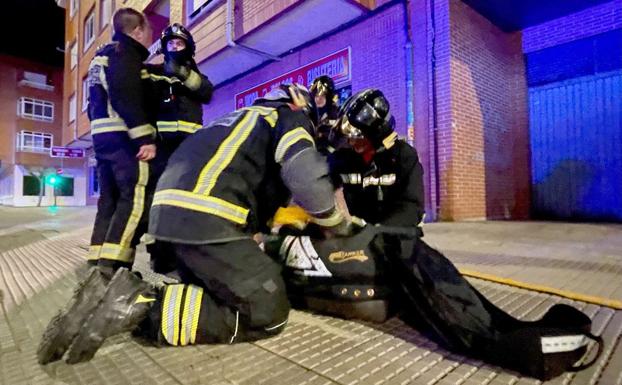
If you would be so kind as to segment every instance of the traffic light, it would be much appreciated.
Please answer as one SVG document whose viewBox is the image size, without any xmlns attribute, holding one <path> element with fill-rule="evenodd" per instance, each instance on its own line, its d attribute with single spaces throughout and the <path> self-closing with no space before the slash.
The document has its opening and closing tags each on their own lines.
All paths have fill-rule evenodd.
<svg viewBox="0 0 622 385">
<path fill-rule="evenodd" d="M 59 182 L 59 178 L 55 175 L 50 175 L 46 176 L 46 184 L 53 186 L 56 186 Z"/>
</svg>

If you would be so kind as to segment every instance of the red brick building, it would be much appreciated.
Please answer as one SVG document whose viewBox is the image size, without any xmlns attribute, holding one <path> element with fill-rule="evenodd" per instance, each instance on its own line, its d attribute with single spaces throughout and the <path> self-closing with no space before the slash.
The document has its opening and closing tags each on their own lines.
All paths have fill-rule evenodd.
<svg viewBox="0 0 622 385">
<path fill-rule="evenodd" d="M 118 7 L 129 6 L 145 11 L 154 26 L 154 53 L 158 33 L 167 23 L 180 22 L 189 27 L 197 43 L 196 62 L 217 86 L 212 102 L 204 108 L 206 122 L 247 103 L 281 81 L 310 82 L 314 76 L 326 73 L 334 77 L 343 96 L 367 87 L 379 87 L 388 97 L 397 122 L 398 133 L 416 146 L 425 170 L 427 217 L 434 220 L 523 219 L 548 209 L 546 217 L 565 217 L 565 212 L 554 204 L 562 202 L 581 218 L 603 218 L 590 202 L 608 196 L 622 196 L 622 183 L 613 195 L 604 180 L 622 180 L 613 174 L 598 179 L 598 183 L 588 177 L 614 169 L 622 146 L 610 148 L 602 163 L 580 160 L 580 169 L 588 167 L 587 176 L 576 184 L 571 169 L 558 166 L 569 157 L 564 151 L 585 142 L 572 136 L 567 123 L 622 130 L 616 117 L 620 110 L 620 100 L 610 102 L 612 112 L 580 119 L 575 115 L 549 113 L 536 117 L 532 115 L 547 91 L 537 87 L 570 87 L 556 82 L 581 77 L 581 85 L 571 87 L 591 87 L 592 76 L 605 76 L 607 100 L 613 100 L 622 64 L 615 61 L 622 24 L 622 0 L 598 0 L 582 3 L 555 0 L 546 4 L 533 0 L 502 2 L 480 0 L 183 0 L 85 1 L 69 0 L 67 6 L 67 64 L 75 52 L 75 64 L 65 66 L 65 102 L 83 100 L 82 82 L 96 46 L 110 39 L 109 15 Z M 84 114 L 78 113 L 75 121 L 64 123 L 64 142 L 89 147 L 88 122 Z M 593 61 L 560 62 L 557 67 L 551 57 L 564 61 L 576 44 L 596 47 L 607 42 L 608 49 L 581 56 Z M 606 213 L 618 212 L 622 220 L 622 198 L 607 203 Z M 545 135 L 552 132 L 563 136 L 561 148 Z M 556 97 L 550 103 L 580 105 Z M 539 156 L 541 152 L 559 154 L 560 159 Z M 575 190 L 591 192 L 575 199 Z M 545 122 L 549 125 L 543 132 L 536 129 Z M 545 151 L 538 147 L 541 141 L 548 143 Z M 557 191 L 574 191 L 563 196 Z M 590 142 L 594 149 L 604 147 Z M 585 147 L 586 153 L 598 151 Z"/>
</svg>

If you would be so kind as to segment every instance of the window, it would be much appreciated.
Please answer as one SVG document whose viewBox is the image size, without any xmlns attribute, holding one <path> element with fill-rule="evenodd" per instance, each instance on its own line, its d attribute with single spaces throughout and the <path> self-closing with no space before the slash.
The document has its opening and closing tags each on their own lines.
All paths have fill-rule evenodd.
<svg viewBox="0 0 622 385">
<path fill-rule="evenodd" d="M 76 13 L 78 9 L 79 5 L 79 0 L 70 0 L 70 17 L 73 17 Z"/>
<path fill-rule="evenodd" d="M 100 29 L 104 29 L 111 19 L 112 7 L 112 0 L 101 0 L 100 3 Z"/>
<path fill-rule="evenodd" d="M 78 50 L 77 43 L 78 42 L 74 41 L 71 46 L 70 51 L 70 59 L 69 57 L 70 63 L 70 67 L 72 70 L 76 67 L 78 60 Z"/>
<path fill-rule="evenodd" d="M 72 94 L 72 95 L 69 100 L 69 110 L 68 123 L 69 123 L 73 122 L 76 118 L 76 107 L 77 109 L 76 102 L 76 93 Z"/>
<path fill-rule="evenodd" d="M 17 136 L 17 141 L 16 145 L 17 151 L 26 152 L 46 153 L 49 152 L 53 142 L 53 135 L 48 133 L 34 132 L 21 130 Z"/>
<path fill-rule="evenodd" d="M 58 181 L 55 186 L 55 190 L 54 192 L 56 196 L 74 196 L 74 177 L 58 176 L 57 175 Z"/>
<path fill-rule="evenodd" d="M 220 2 L 216 0 L 189 0 L 186 2 L 187 6 L 187 12 L 189 21 L 193 21 L 192 20 L 214 8 Z"/>
<path fill-rule="evenodd" d="M 83 79 L 82 84 L 82 106 L 81 110 L 84 111 L 88 108 L 88 104 L 89 88 L 88 76 Z"/>
<path fill-rule="evenodd" d="M 30 98 L 23 97 L 18 100 L 18 108 L 17 115 L 24 118 L 41 121 L 50 122 L 54 121 L 54 105 L 52 102 Z"/>
<path fill-rule="evenodd" d="M 42 196 L 45 195 L 45 186 L 43 185 L 38 177 L 29 175 L 25 175 L 23 178 L 23 196 L 39 196 L 40 192 Z"/>
<path fill-rule="evenodd" d="M 91 46 L 95 39 L 95 13 L 93 8 L 89 13 L 85 20 L 84 27 L 84 47 L 83 51 L 85 51 Z"/>
</svg>

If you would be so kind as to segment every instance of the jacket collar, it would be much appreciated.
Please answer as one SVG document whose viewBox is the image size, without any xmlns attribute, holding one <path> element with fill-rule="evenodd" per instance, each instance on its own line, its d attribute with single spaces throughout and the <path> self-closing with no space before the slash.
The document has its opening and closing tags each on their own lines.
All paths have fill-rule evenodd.
<svg viewBox="0 0 622 385">
<path fill-rule="evenodd" d="M 149 56 L 149 50 L 137 41 L 128 35 L 120 32 L 116 32 L 113 36 L 112 40 L 118 42 L 123 45 L 130 47 L 138 52 L 142 60 L 146 60 Z"/>
</svg>

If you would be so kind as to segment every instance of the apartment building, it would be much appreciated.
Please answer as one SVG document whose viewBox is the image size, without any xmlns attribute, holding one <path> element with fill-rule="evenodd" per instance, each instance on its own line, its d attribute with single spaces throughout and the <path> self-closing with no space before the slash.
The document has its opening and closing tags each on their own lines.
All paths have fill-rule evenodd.
<svg viewBox="0 0 622 385">
<path fill-rule="evenodd" d="M 620 45 L 610 43 L 620 36 L 622 25 L 622 0 L 596 0 L 582 4 L 557 0 L 545 7 L 536 1 L 516 2 L 496 2 L 474 0 L 66 0 L 66 61 L 64 79 L 63 143 L 89 149 L 90 140 L 86 106 L 85 75 L 97 47 L 111 40 L 110 16 L 120 7 L 132 7 L 146 13 L 154 29 L 151 53 L 156 53 L 159 33 L 168 23 L 179 22 L 191 30 L 197 44 L 196 63 L 216 86 L 212 102 L 203 108 L 206 122 L 236 108 L 246 106 L 276 85 L 292 81 L 309 85 L 316 76 L 326 74 L 334 78 L 342 98 L 365 87 L 378 87 L 387 95 L 396 121 L 398 134 L 416 147 L 425 171 L 427 218 L 449 220 L 505 218 L 526 218 L 535 213 L 546 212 L 546 216 L 555 218 L 577 213 L 586 218 L 603 217 L 598 201 L 607 196 L 622 196 L 622 183 L 616 182 L 613 195 L 607 186 L 594 187 L 587 172 L 584 179 L 575 184 L 564 165 L 578 144 L 592 147 L 580 150 L 587 154 L 609 146 L 609 140 L 581 141 L 566 127 L 592 125 L 595 132 L 621 128 L 619 121 L 612 118 L 620 110 L 619 101 L 610 103 L 617 109 L 597 109 L 601 115 L 582 121 L 575 115 L 559 115 L 552 108 L 537 116 L 529 113 L 542 101 L 535 96 L 540 87 L 568 87 L 563 81 L 579 81 L 587 92 L 604 75 L 611 86 L 604 91 L 610 101 L 621 81 Z M 613 181 L 621 181 L 622 164 L 616 164 L 622 144 L 608 150 L 604 161 L 585 159 L 592 171 Z M 606 50 L 585 52 L 591 64 L 570 60 L 576 47 L 594 47 L 599 41 Z M 562 93 L 542 92 L 539 97 L 559 106 L 571 104 L 579 109 L 579 99 L 562 100 Z M 93 160 L 87 172 L 89 196 L 97 197 Z M 622 220 L 622 201 L 615 201 L 604 210 Z M 563 135 L 563 147 L 552 143 L 547 134 Z M 567 60 L 557 66 L 546 66 L 547 61 Z M 536 193 L 541 206 L 532 204 L 532 192 Z M 563 190 L 573 192 L 560 198 L 556 192 Z M 543 122 L 556 125 L 540 131 Z M 540 156 L 542 151 L 560 156 Z M 542 140 L 547 146 L 535 148 Z M 604 121 L 617 123 L 600 126 Z"/>
<path fill-rule="evenodd" d="M 84 205 L 86 196 L 86 179 L 84 175 L 84 162 L 79 159 L 67 159 L 52 157 L 50 153 L 51 146 L 62 146 L 63 69 L 16 57 L 0 55 L 0 117 L 0 204 L 15 206 L 47 206 L 56 205 L 63 206 Z M 54 183 L 50 183 L 50 176 L 54 176 Z"/>
</svg>

